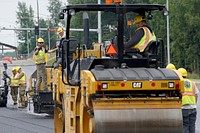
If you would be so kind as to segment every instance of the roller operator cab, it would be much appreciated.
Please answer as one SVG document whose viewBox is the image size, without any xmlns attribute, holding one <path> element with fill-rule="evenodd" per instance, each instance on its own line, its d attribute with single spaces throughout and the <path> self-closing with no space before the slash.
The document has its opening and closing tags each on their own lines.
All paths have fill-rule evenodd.
<svg viewBox="0 0 200 133">
<path fill-rule="evenodd" d="M 157 54 L 157 47 L 163 45 L 158 41 L 149 44 L 147 49 L 137 58 L 133 58 L 127 54 L 124 50 L 125 22 L 127 13 L 134 15 L 141 14 L 143 15 L 152 14 L 157 11 L 161 12 L 166 11 L 165 7 L 161 5 L 131 4 L 123 4 L 117 3 L 108 5 L 102 4 L 68 5 L 62 8 L 60 15 L 62 19 L 66 18 L 66 36 L 62 46 L 62 62 L 60 67 L 55 72 L 53 83 L 53 99 L 55 100 L 54 113 L 54 121 L 55 133 L 141 133 L 182 133 L 181 92 L 183 85 L 183 79 L 176 70 L 175 71 L 160 67 L 160 60 Z M 101 11 L 103 16 L 114 16 L 110 25 L 115 25 L 115 43 L 113 43 L 117 52 L 116 54 L 105 54 L 106 44 L 91 46 L 90 43 L 88 22 L 89 20 L 87 13 Z M 70 37 L 71 20 L 78 14 L 83 14 L 84 30 L 84 45 L 74 41 Z M 128 53 L 134 54 L 132 51 Z M 90 18 L 92 21 L 94 18 Z"/>
</svg>

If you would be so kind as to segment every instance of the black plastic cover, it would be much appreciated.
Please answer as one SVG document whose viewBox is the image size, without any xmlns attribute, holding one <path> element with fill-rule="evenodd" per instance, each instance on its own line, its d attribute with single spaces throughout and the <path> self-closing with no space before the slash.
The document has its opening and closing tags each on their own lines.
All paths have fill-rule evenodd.
<svg viewBox="0 0 200 133">
<path fill-rule="evenodd" d="M 114 80 L 121 81 L 125 80 L 129 81 L 134 80 L 178 80 L 180 79 L 177 74 L 173 71 L 168 69 L 163 68 L 159 69 L 151 68 L 123 68 L 125 69 L 119 68 L 115 68 L 117 69 L 92 69 L 91 72 L 92 72 L 94 76 L 97 81 L 110 81 Z"/>
</svg>

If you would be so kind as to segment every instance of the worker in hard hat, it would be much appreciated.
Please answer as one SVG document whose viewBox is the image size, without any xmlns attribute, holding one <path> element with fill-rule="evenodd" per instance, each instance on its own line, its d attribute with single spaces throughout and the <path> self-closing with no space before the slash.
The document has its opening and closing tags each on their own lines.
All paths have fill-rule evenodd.
<svg viewBox="0 0 200 133">
<path fill-rule="evenodd" d="M 17 105 L 17 100 L 18 92 L 19 84 L 19 80 L 17 79 L 13 79 L 17 77 L 17 72 L 15 67 L 13 68 L 12 69 L 12 75 L 10 77 L 9 83 L 8 83 L 10 87 L 11 91 L 12 101 L 13 99 L 13 105 Z"/>
<path fill-rule="evenodd" d="M 188 79 L 187 78 L 187 73 L 186 69 L 182 68 L 179 68 L 178 70 L 181 74 L 184 80 L 184 90 L 182 92 L 182 107 L 183 125 L 184 133 L 195 133 L 195 124 L 197 116 L 197 98 L 199 91 L 194 82 Z"/>
<path fill-rule="evenodd" d="M 65 38 L 65 33 L 63 28 L 61 27 L 60 26 L 57 30 L 57 32 L 59 35 L 61 39 L 60 39 L 59 43 L 56 44 L 57 51 L 56 54 L 57 58 L 57 62 L 54 63 L 54 68 L 56 68 L 60 65 L 58 64 L 61 64 L 62 60 L 62 49 L 63 41 Z"/>
<path fill-rule="evenodd" d="M 23 70 L 22 72 L 22 68 L 18 66 L 15 68 L 18 73 L 14 79 L 14 80 L 18 80 L 19 82 L 18 81 L 19 85 L 19 96 L 18 101 L 20 105 L 17 107 L 22 108 L 28 107 L 27 106 L 28 101 L 27 103 L 28 100 L 27 97 L 25 95 L 26 87 L 27 87 L 26 83 L 27 84 L 26 74 Z"/>
<path fill-rule="evenodd" d="M 58 27 L 60 28 L 57 28 L 57 32 L 59 35 L 62 41 L 61 42 L 63 41 L 65 37 L 65 33 L 62 27 Z M 55 51 L 59 49 L 60 45 L 60 43 L 57 43 L 55 48 L 48 51 L 48 53 L 50 53 Z"/>
<path fill-rule="evenodd" d="M 36 41 L 38 41 L 38 43 L 34 51 L 35 61 L 37 72 L 37 78 L 36 87 L 36 91 L 40 90 L 40 85 L 42 81 L 44 87 L 45 88 L 43 89 L 47 91 L 48 89 L 47 84 L 47 80 L 46 82 L 47 78 L 46 69 L 45 65 L 46 65 L 45 57 L 45 53 L 46 53 L 49 51 L 45 49 L 43 45 L 44 44 L 44 40 L 41 38 L 40 38 Z"/>
<path fill-rule="evenodd" d="M 167 69 L 176 70 L 176 68 L 174 64 L 170 63 L 166 66 Z"/>
<path fill-rule="evenodd" d="M 63 28 L 61 27 L 60 26 L 57 30 L 57 32 L 61 38 L 64 38 L 65 37 L 65 33 Z"/>
<path fill-rule="evenodd" d="M 135 33 L 131 40 L 124 44 L 124 46 L 125 50 L 134 49 L 134 50 L 139 52 L 143 52 L 147 45 L 152 41 L 156 41 L 156 37 L 152 29 L 146 24 L 146 20 L 145 16 L 141 15 L 137 15 L 134 19 L 134 24 L 135 24 L 137 28 Z"/>
</svg>

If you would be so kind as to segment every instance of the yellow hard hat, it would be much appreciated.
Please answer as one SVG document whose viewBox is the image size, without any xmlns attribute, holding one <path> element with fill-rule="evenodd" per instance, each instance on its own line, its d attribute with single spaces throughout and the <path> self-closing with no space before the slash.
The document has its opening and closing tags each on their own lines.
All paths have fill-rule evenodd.
<svg viewBox="0 0 200 133">
<path fill-rule="evenodd" d="M 168 69 L 175 70 L 176 68 L 174 64 L 169 63 L 166 67 Z"/>
<path fill-rule="evenodd" d="M 13 69 L 12 67 L 12 71 L 16 71 L 16 70 L 15 66 Z"/>
<path fill-rule="evenodd" d="M 179 68 L 178 70 L 181 74 L 183 77 L 187 77 L 187 70 L 183 68 Z"/>
<path fill-rule="evenodd" d="M 15 69 L 17 70 L 15 71 L 19 71 L 19 69 L 21 69 L 20 65 L 19 67 L 18 65 Z"/>
<path fill-rule="evenodd" d="M 58 34 L 59 33 L 63 32 L 63 28 L 59 27 L 57 30 Z"/>
<path fill-rule="evenodd" d="M 42 43 L 40 42 L 44 43 L 44 40 L 42 38 L 38 38 L 38 43 Z"/>
<path fill-rule="evenodd" d="M 134 18 L 134 24 L 141 22 L 144 20 L 146 20 L 145 17 L 146 16 L 138 15 Z"/>
</svg>

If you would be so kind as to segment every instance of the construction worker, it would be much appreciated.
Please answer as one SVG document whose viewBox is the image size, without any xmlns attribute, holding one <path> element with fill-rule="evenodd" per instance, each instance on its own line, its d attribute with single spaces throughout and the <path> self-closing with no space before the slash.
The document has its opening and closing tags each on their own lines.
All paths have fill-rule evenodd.
<svg viewBox="0 0 200 133">
<path fill-rule="evenodd" d="M 137 52 L 143 52 L 147 45 L 152 41 L 156 41 L 156 37 L 152 29 L 148 26 L 147 27 L 146 20 L 145 16 L 139 15 L 137 15 L 134 19 L 134 25 L 135 23 L 137 28 L 135 33 L 131 40 L 124 44 L 125 51 L 127 51 L 131 49 Z"/>
<path fill-rule="evenodd" d="M 40 85 L 42 81 L 44 88 L 45 91 L 49 90 L 48 89 L 47 83 L 46 79 L 47 81 L 47 76 L 45 66 L 46 62 L 45 61 L 45 53 L 49 52 L 43 47 L 44 42 L 45 41 L 41 38 L 38 39 L 38 44 L 35 49 L 34 51 L 35 61 L 37 72 L 37 78 L 36 87 L 36 91 L 37 93 L 39 89 L 40 91 Z"/>
<path fill-rule="evenodd" d="M 178 70 L 181 74 L 184 80 L 184 89 L 182 93 L 182 109 L 183 123 L 184 133 L 195 133 L 195 124 L 197 116 L 197 95 L 199 92 L 199 91 L 194 82 L 188 79 L 186 79 L 187 75 L 187 73 L 186 69 L 182 68 L 179 68 Z"/>
<path fill-rule="evenodd" d="M 64 38 L 65 37 L 65 33 L 63 28 L 61 27 L 60 26 L 57 30 L 57 31 L 61 38 Z"/>
<path fill-rule="evenodd" d="M 18 94 L 19 80 L 17 80 L 13 79 L 17 77 L 17 73 L 16 68 L 12 68 L 12 75 L 10 77 L 9 83 L 8 83 L 10 87 L 11 91 L 11 95 L 14 103 L 13 104 L 13 105 L 17 105 L 17 98 Z"/>
<path fill-rule="evenodd" d="M 19 96 L 18 103 L 21 104 L 17 107 L 22 108 L 28 107 L 27 106 L 27 97 L 25 96 L 26 86 L 27 81 L 26 80 L 26 73 L 23 71 L 22 71 L 21 67 L 17 66 L 16 69 L 16 70 L 18 73 L 16 77 L 15 76 L 14 80 L 19 80 Z"/>
<path fill-rule="evenodd" d="M 167 69 L 176 70 L 176 68 L 174 64 L 170 63 L 166 66 Z"/>
<path fill-rule="evenodd" d="M 57 68 L 60 63 L 61 65 L 62 59 L 62 47 L 63 41 L 65 38 L 65 33 L 63 28 L 59 27 L 57 30 L 57 32 L 59 35 L 61 39 L 60 38 L 60 42 L 56 45 L 57 54 L 56 52 L 57 60 L 56 64 L 55 62 L 54 64 L 54 68 Z"/>
</svg>

